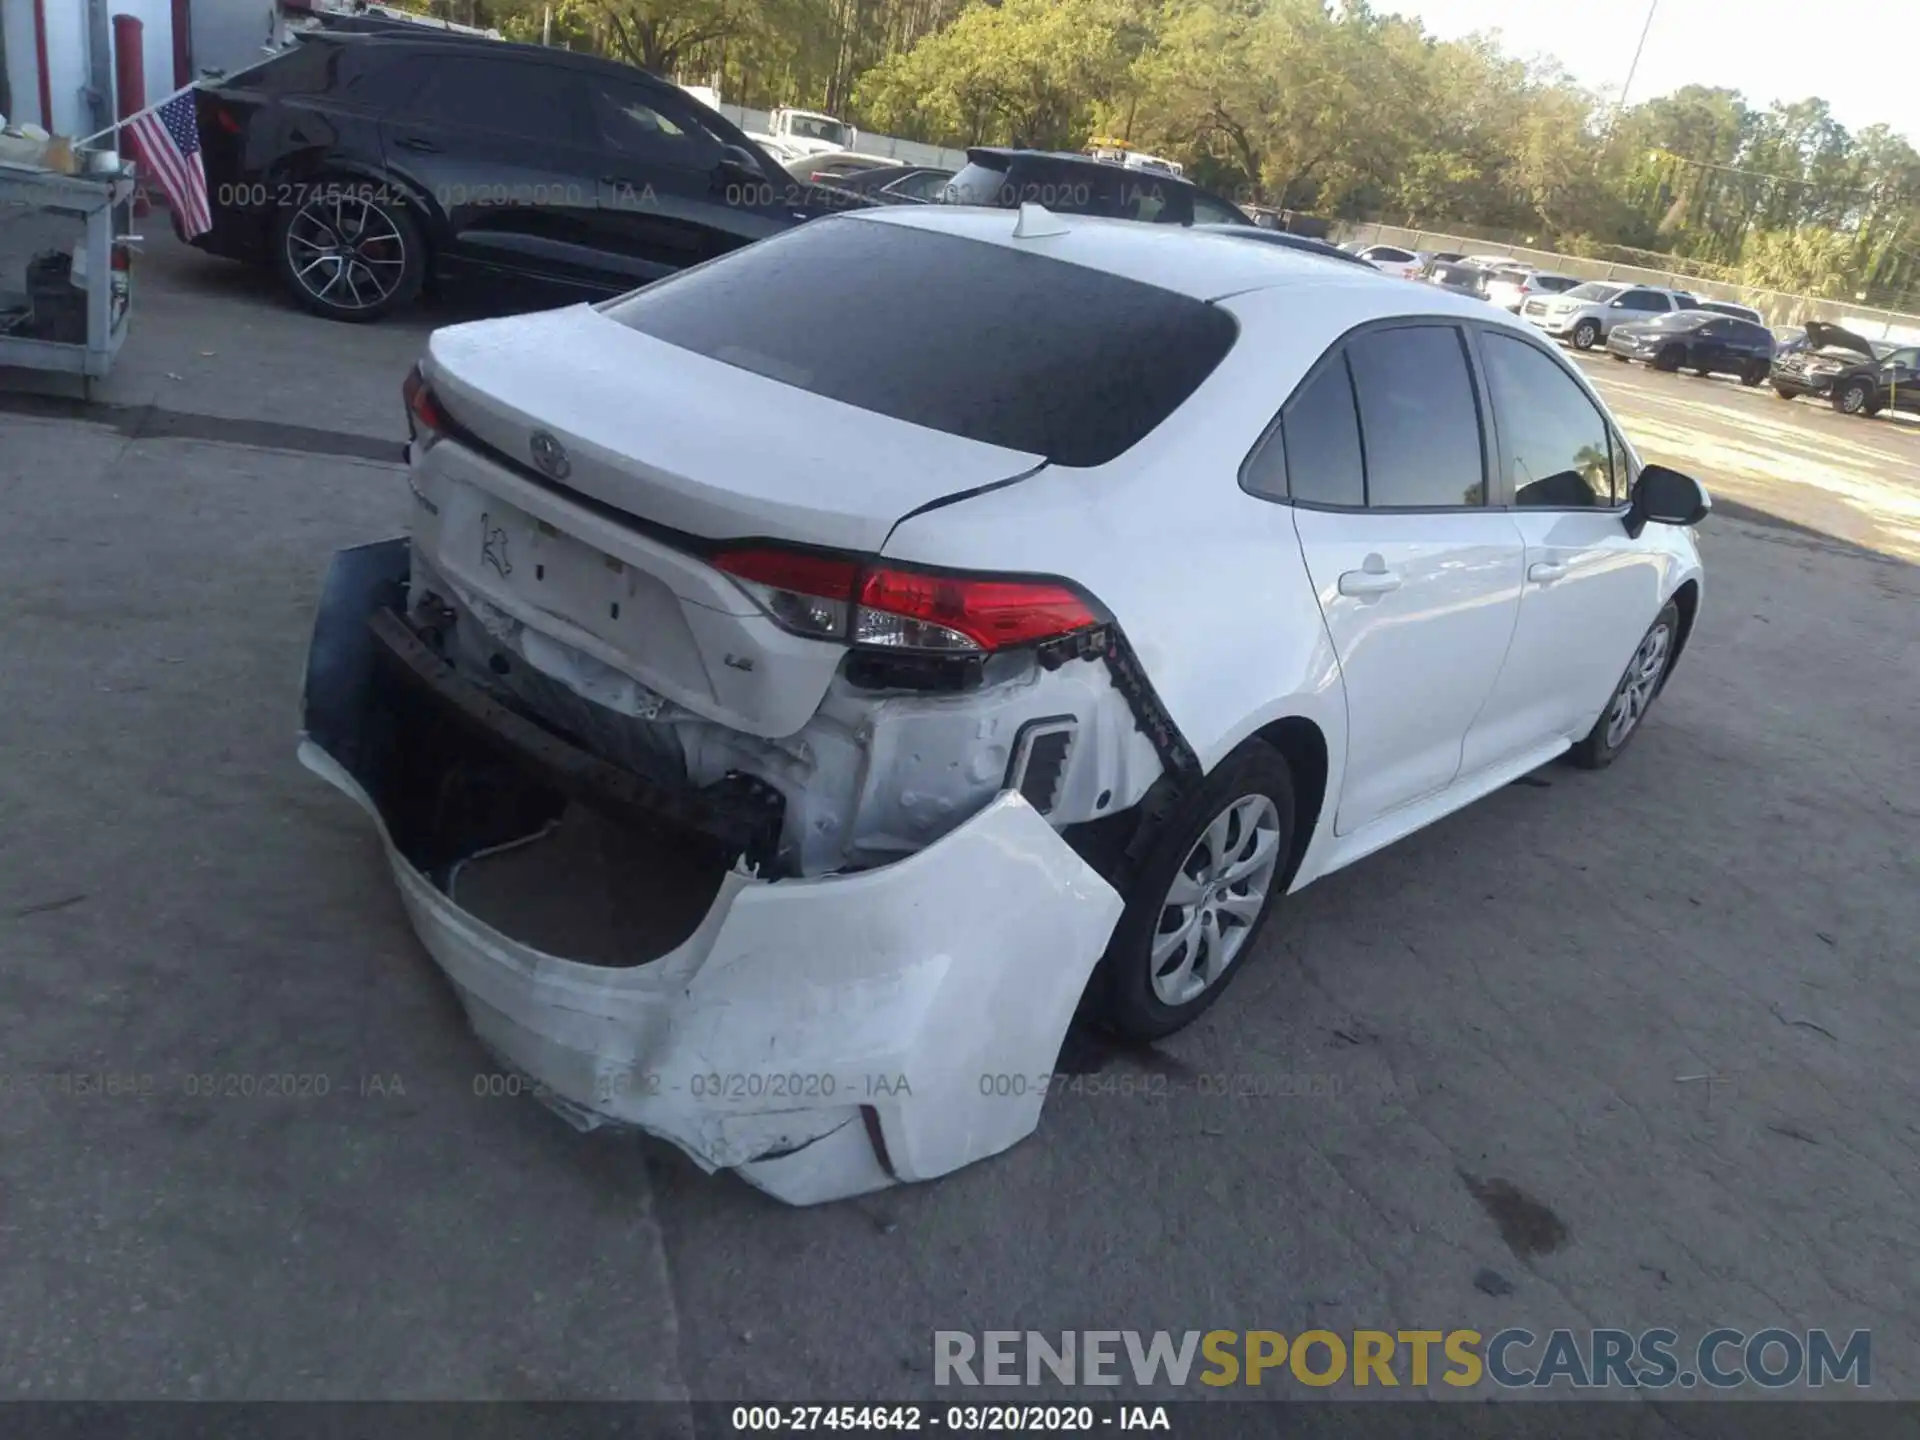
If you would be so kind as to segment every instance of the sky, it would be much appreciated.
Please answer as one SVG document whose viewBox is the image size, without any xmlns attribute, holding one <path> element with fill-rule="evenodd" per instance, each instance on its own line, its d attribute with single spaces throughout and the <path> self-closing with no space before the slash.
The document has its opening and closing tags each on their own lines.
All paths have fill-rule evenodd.
<svg viewBox="0 0 1920 1440">
<path fill-rule="evenodd" d="M 1883 122 L 1920 145 L 1920 104 L 1914 100 L 1914 66 L 1920 54 L 1920 7 L 1906 0 L 1841 9 L 1793 0 L 1656 0 L 1652 23 L 1628 99 L 1629 105 L 1694 83 L 1738 89 L 1756 106 L 1817 96 L 1828 101 L 1836 118 L 1852 130 Z M 1443 40 L 1499 29 L 1505 50 L 1523 58 L 1543 53 L 1559 59 L 1580 81 L 1614 98 L 1626 76 L 1648 12 L 1647 0 L 1581 4 L 1576 0 L 1373 0 L 1376 12 L 1413 16 Z"/>
</svg>

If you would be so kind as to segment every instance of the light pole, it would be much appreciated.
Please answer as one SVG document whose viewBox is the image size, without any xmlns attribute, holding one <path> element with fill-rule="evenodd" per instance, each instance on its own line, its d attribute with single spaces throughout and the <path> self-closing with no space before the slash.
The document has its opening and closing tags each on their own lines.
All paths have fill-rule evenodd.
<svg viewBox="0 0 1920 1440">
<path fill-rule="evenodd" d="M 1626 77 L 1622 85 L 1616 106 L 1616 113 L 1624 108 L 1629 90 L 1640 60 L 1660 0 L 1651 0 L 1642 32 Z"/>
</svg>

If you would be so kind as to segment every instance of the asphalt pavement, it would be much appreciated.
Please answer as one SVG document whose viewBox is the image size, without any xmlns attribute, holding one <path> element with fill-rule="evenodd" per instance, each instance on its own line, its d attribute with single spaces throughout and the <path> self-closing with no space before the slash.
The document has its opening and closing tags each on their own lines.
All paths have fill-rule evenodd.
<svg viewBox="0 0 1920 1440">
<path fill-rule="evenodd" d="M 333 549 L 398 532 L 405 516 L 398 381 L 441 309 L 368 328 L 312 320 L 237 269 L 154 241 L 137 277 L 136 331 L 98 409 L 0 390 L 0 1082 L 0 1396 L 193 1398 L 930 1398 L 933 1330 L 1615 1327 L 1872 1329 L 1875 1395 L 1917 1397 L 1914 1208 L 1920 785 L 1911 758 L 1920 706 L 1920 435 L 1907 422 L 1855 421 L 1734 385 L 1583 360 L 1647 455 L 1695 471 L 1727 502 L 1702 533 L 1710 575 L 1701 628 L 1647 728 L 1618 766 L 1597 776 L 1555 765 L 1291 899 L 1231 991 L 1197 1026 L 1150 1050 L 1074 1038 L 1062 1063 L 1089 1081 L 1050 1100 L 1038 1133 L 1009 1153 L 936 1183 L 795 1211 L 636 1136 L 575 1134 L 530 1100 L 485 1094 L 491 1066 L 410 930 L 362 814 L 294 764 L 297 688 L 315 593 Z M 74 1093 L 59 1076 L 132 1076 L 134 1093 Z"/>
</svg>

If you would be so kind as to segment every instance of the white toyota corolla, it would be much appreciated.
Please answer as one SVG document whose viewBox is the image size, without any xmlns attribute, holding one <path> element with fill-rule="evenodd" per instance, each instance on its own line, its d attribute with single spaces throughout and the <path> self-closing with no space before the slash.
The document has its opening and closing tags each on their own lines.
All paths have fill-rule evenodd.
<svg viewBox="0 0 1920 1440">
<path fill-rule="evenodd" d="M 636 1125 L 791 1202 L 808 1203 L 943 1174 L 1030 1134 L 1076 1007 L 1131 1038 L 1166 1036 L 1217 999 L 1281 897 L 1564 754 L 1606 766 L 1634 736 L 1695 625 L 1703 577 L 1691 527 L 1710 507 L 1694 480 L 1639 460 L 1586 382 L 1525 324 L 1479 302 L 1225 234 L 1002 210 L 902 206 L 817 221 L 613 301 L 438 330 L 409 383 L 411 536 L 341 553 L 328 576 L 309 662 L 302 758 L 375 815 L 412 922 L 508 1075 L 581 1125 Z"/>
</svg>

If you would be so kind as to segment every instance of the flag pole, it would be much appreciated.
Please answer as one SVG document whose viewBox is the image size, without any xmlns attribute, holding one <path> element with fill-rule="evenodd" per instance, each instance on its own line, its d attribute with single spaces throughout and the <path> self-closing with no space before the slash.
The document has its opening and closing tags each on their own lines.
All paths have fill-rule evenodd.
<svg viewBox="0 0 1920 1440">
<path fill-rule="evenodd" d="M 136 120 L 157 110 L 188 91 L 194 89 L 200 82 L 195 80 L 177 88 L 160 99 L 149 104 L 142 109 L 88 136 L 72 142 L 72 148 L 77 151 L 84 148 L 92 142 L 111 134 Z"/>
</svg>

